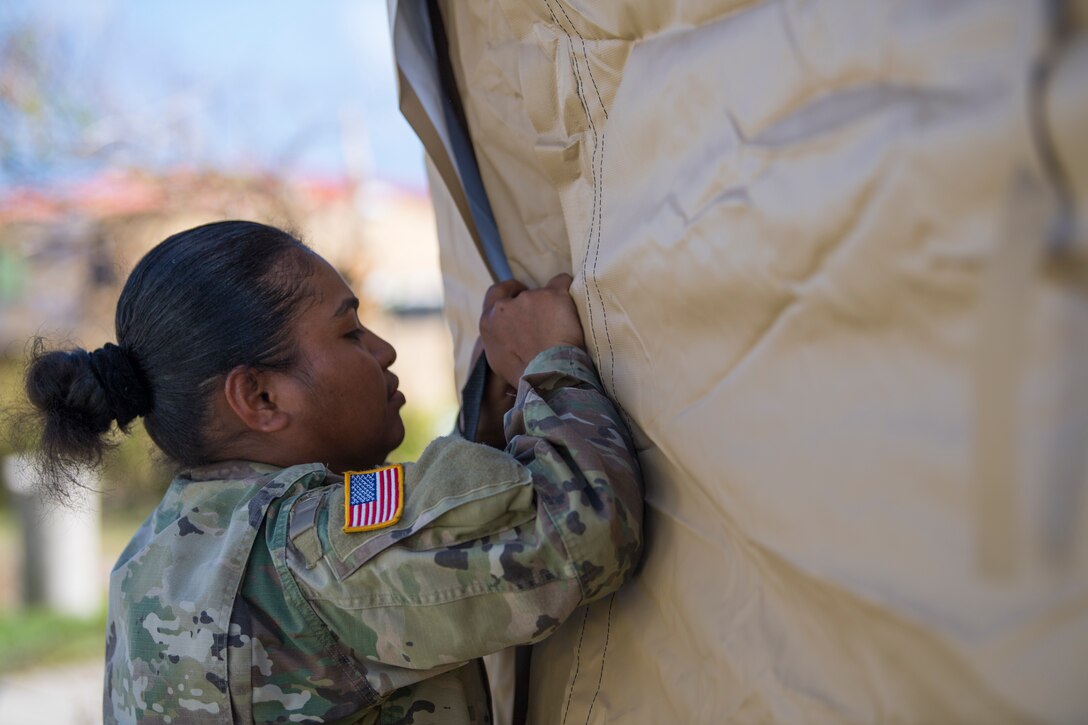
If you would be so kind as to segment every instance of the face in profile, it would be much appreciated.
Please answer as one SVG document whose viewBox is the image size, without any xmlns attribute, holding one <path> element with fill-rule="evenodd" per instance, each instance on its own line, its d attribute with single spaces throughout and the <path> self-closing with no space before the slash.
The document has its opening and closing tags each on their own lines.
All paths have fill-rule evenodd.
<svg viewBox="0 0 1088 725">
<path fill-rule="evenodd" d="M 356 470 L 381 464 L 404 437 L 404 427 L 399 413 L 406 397 L 398 390 L 398 377 L 389 370 L 396 358 L 396 352 L 391 345 L 361 325 L 358 316 L 358 300 L 340 275 L 324 260 L 316 259 L 314 273 L 308 281 L 314 299 L 295 323 L 298 349 L 298 366 L 302 384 L 291 426 L 301 449 L 309 452 L 308 462 L 322 462 L 335 471 Z"/>
</svg>

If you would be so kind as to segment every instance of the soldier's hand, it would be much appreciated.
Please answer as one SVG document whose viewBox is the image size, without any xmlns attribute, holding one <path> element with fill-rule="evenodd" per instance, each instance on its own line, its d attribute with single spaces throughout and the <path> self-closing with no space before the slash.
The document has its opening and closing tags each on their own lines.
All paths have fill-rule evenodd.
<svg viewBox="0 0 1088 725">
<path fill-rule="evenodd" d="M 515 387 L 526 366 L 537 354 L 557 345 L 571 345 L 584 348 L 584 336 L 574 303 L 568 292 L 572 279 L 567 273 L 554 276 L 543 288 L 530 290 L 520 283 L 513 280 L 493 285 L 485 296 L 480 324 L 480 333 L 491 369 Z"/>
</svg>

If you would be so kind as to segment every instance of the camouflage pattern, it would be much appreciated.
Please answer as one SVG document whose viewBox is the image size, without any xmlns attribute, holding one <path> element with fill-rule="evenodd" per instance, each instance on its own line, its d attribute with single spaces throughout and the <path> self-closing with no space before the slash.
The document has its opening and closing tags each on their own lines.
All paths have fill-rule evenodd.
<svg viewBox="0 0 1088 725">
<path fill-rule="evenodd" d="M 489 723 L 491 718 L 480 656 L 514 645 L 543 639 L 579 606 L 613 592 L 633 570 L 641 553 L 642 487 L 631 440 L 583 350 L 566 347 L 547 350 L 530 363 L 505 424 L 509 444 L 505 453 L 452 436 L 433 442 L 415 464 L 405 464 L 405 505 L 401 520 L 386 529 L 344 534 L 342 479 L 313 464 L 277 471 L 250 463 L 195 471 L 178 479 L 122 556 L 112 578 L 105 697 L 106 722 L 223 722 Z"/>
<path fill-rule="evenodd" d="M 241 634 L 232 622 L 235 600 L 253 545 L 270 503 L 287 493 L 325 482 L 325 468 L 317 463 L 284 469 L 253 463 L 227 463 L 181 474 L 171 485 L 162 502 L 138 530 L 111 572 L 104 697 L 105 722 L 163 722 L 222 721 L 230 718 L 231 709 L 228 689 L 228 648 L 236 645 Z"/>
</svg>

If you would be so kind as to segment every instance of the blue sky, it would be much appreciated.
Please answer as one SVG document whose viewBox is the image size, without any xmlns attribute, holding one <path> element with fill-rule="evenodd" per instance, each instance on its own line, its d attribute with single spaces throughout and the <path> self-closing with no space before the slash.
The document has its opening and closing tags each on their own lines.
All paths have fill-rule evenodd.
<svg viewBox="0 0 1088 725">
<path fill-rule="evenodd" d="M 360 169 L 387 181 L 423 188 L 422 150 L 398 110 L 385 0 L 323 0 L 311 3 L 251 0 L 168 2 L 164 0 L 101 0 L 77 3 L 60 0 L 6 0 L 0 24 L 30 24 L 64 51 L 63 89 L 90 117 L 82 147 L 100 163 L 158 166 L 191 164 L 243 171 L 272 168 L 288 173 L 338 175 Z M 60 174 L 87 168 L 86 157 L 57 165 Z"/>
</svg>

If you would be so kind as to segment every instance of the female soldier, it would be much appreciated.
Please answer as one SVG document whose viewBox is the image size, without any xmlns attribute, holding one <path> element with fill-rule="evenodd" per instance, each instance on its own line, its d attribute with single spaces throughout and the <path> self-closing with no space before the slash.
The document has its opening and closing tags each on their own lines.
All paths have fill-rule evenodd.
<svg viewBox="0 0 1088 725">
<path fill-rule="evenodd" d="M 632 445 L 584 350 L 580 325 L 562 277 L 533 292 L 512 281 L 489 289 L 481 319 L 482 342 L 494 374 L 484 414 L 494 421 L 505 412 L 504 380 L 515 382 L 518 394 L 505 418 L 505 452 L 452 436 L 434 441 L 415 464 L 381 465 L 403 436 L 393 348 L 358 323 L 358 301 L 336 271 L 296 239 L 277 229 L 249 222 L 221 222 L 182 232 L 163 241 L 139 262 L 124 287 L 116 313 L 117 342 L 95 350 L 39 353 L 27 373 L 27 395 L 43 416 L 42 453 L 59 468 L 99 460 L 114 420 L 122 430 L 140 416 L 154 442 L 182 469 L 121 556 L 111 575 L 104 694 L 105 722 L 490 722 L 487 693 L 477 658 L 514 644 L 538 641 L 554 630 L 575 608 L 616 590 L 638 561 L 641 535 L 640 479 Z"/>
</svg>

